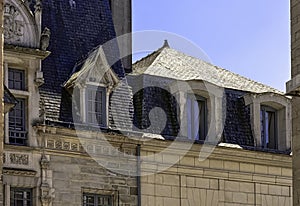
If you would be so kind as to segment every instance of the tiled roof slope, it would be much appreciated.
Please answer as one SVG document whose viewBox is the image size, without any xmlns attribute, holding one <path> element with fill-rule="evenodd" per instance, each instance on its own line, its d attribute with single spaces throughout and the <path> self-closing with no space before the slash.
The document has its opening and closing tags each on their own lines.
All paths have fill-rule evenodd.
<svg viewBox="0 0 300 206">
<path fill-rule="evenodd" d="M 227 143 L 236 144 L 244 146 L 254 146 L 254 139 L 252 133 L 250 121 L 250 105 L 246 106 L 243 97 L 247 92 L 229 89 L 225 89 L 226 103 L 226 115 L 224 128 L 223 133 L 223 142 Z"/>
<path fill-rule="evenodd" d="M 76 0 L 76 4 L 70 4 L 70 1 L 62 0 L 49 0 L 43 2 L 42 28 L 48 27 L 51 31 L 50 43 L 48 49 L 52 54 L 42 62 L 42 70 L 44 74 L 45 84 L 40 87 L 40 93 L 45 105 L 46 114 L 46 118 L 53 121 L 72 122 L 72 110 L 70 96 L 62 86 L 70 77 L 73 73 L 78 71 L 81 67 L 75 65 L 80 65 L 80 62 L 84 61 L 91 51 L 100 45 L 102 45 L 116 36 L 109 4 L 109 0 Z M 111 63 L 118 58 L 119 52 L 116 42 L 107 47 L 104 47 L 105 54 L 114 72 L 121 79 L 125 77 L 125 73 L 120 61 Z M 123 98 L 121 96 L 119 100 Z"/>
<path fill-rule="evenodd" d="M 145 74 L 171 78 L 184 81 L 189 80 L 203 80 L 214 84 L 221 87 L 256 93 L 271 92 L 282 94 L 284 94 L 280 91 L 273 88 L 244 77 L 229 71 L 213 65 L 206 62 L 202 60 L 187 55 L 168 47 L 163 47 L 137 62 L 133 66 L 133 74 Z"/>
</svg>

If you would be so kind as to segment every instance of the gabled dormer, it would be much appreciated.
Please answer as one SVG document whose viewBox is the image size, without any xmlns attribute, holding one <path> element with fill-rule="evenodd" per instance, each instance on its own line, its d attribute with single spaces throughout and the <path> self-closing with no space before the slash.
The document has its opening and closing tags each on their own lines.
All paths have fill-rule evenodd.
<svg viewBox="0 0 300 206">
<path fill-rule="evenodd" d="M 99 126 L 104 128 L 108 127 L 108 113 L 109 97 L 114 87 L 116 87 L 119 82 L 118 76 L 114 72 L 109 65 L 107 61 L 103 50 L 101 46 L 89 54 L 88 58 L 83 62 L 77 65 L 74 69 L 79 71 L 74 72 L 67 82 L 64 85 L 65 88 L 72 93 L 73 105 L 73 119 L 75 115 L 80 117 L 74 122 L 78 121 L 81 123 L 91 126 Z"/>
</svg>

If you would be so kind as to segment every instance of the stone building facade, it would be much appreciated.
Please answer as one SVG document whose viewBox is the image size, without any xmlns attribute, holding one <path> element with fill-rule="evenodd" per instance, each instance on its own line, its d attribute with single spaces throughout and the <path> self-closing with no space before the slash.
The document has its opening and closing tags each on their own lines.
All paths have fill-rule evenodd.
<svg viewBox="0 0 300 206">
<path fill-rule="evenodd" d="M 299 1 L 291 0 L 290 5 L 291 37 L 291 79 L 286 86 L 287 90 L 287 94 L 293 95 L 292 107 L 293 131 L 293 189 L 293 205 L 300 205 L 300 178 L 299 174 L 300 168 L 299 148 L 300 144 L 299 139 L 299 131 L 298 127 L 300 119 L 299 114 L 299 105 L 300 101 L 299 96 L 299 68 L 300 63 L 299 58 L 299 32 L 300 28 L 299 24 L 300 6 Z"/>
<path fill-rule="evenodd" d="M 3 166 L 3 189 L 4 205 L 56 206 L 60 205 L 129 206 L 152 205 L 290 205 L 292 195 L 291 144 L 290 122 L 291 118 L 291 99 L 275 89 L 245 78 L 172 49 L 166 44 L 161 48 L 131 66 L 130 57 L 119 60 L 119 55 L 131 49 L 131 39 L 126 39 L 122 42 L 114 41 L 115 37 L 131 32 L 131 1 L 63 0 L 40 1 L 4 0 L 4 90 L 5 116 Z M 143 91 L 135 87 L 142 84 Z M 189 86 L 183 91 L 181 85 Z"/>
</svg>

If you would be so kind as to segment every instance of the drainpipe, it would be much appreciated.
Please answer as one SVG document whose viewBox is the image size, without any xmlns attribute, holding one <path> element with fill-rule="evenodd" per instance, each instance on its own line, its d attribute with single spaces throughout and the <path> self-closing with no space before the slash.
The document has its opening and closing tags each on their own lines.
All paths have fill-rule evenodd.
<svg viewBox="0 0 300 206">
<path fill-rule="evenodd" d="M 141 161 L 140 154 L 141 146 L 139 143 L 136 148 L 137 164 L 137 188 L 138 202 L 137 206 L 141 206 Z"/>
</svg>

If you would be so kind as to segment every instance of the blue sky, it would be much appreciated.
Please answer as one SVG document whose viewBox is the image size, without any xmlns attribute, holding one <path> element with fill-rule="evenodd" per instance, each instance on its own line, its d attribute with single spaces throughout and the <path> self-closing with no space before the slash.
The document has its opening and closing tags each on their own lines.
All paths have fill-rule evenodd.
<svg viewBox="0 0 300 206">
<path fill-rule="evenodd" d="M 164 0 L 133 0 L 133 31 L 156 30 L 171 32 L 187 38 L 201 48 L 209 57 L 211 63 L 247 77 L 259 82 L 272 86 L 285 92 L 285 84 L 290 78 L 290 44 L 289 5 L 289 1 L 285 0 L 188 0 L 184 1 Z M 171 41 L 169 46 L 173 47 Z"/>
</svg>

